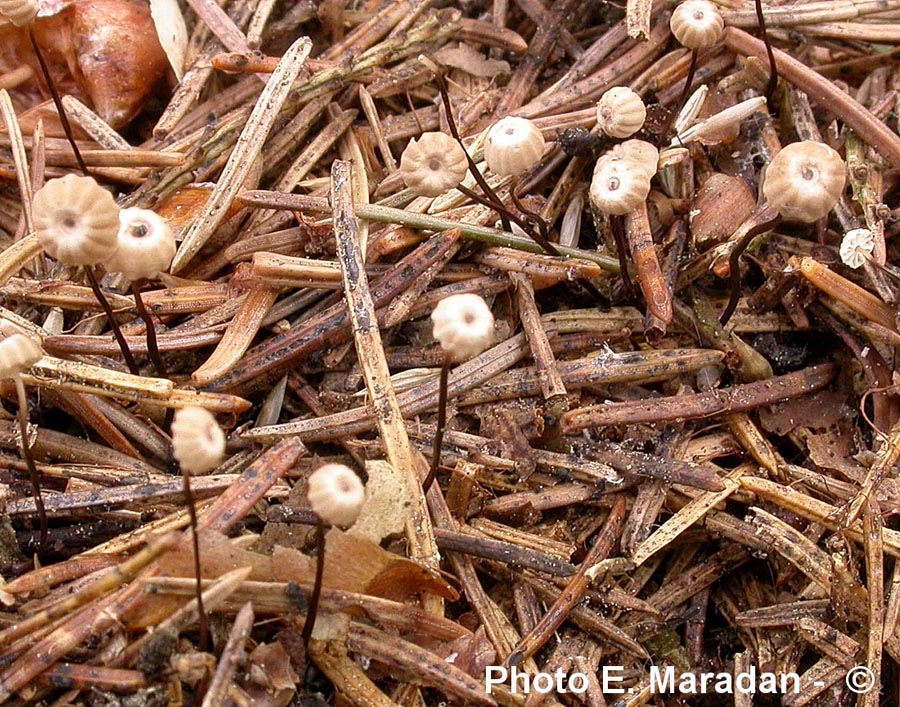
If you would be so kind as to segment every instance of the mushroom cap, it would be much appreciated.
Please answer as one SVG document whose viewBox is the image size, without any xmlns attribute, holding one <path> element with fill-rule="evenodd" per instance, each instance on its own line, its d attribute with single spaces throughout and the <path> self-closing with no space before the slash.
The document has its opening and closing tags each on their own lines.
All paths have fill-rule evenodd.
<svg viewBox="0 0 900 707">
<path fill-rule="evenodd" d="M 641 129 L 646 118 L 646 107 L 640 96 L 629 87 L 619 86 L 608 90 L 602 95 L 597 104 L 597 122 L 599 127 L 606 135 L 616 138 L 624 138 L 629 137 Z"/>
<path fill-rule="evenodd" d="M 93 178 L 69 174 L 64 177 L 48 181 L 33 197 L 32 209 L 35 232 L 44 250 L 52 257 L 65 265 L 91 265 L 105 261 L 116 251 L 119 226 L 119 208 L 110 193 L 101 187 Z"/>
<path fill-rule="evenodd" d="M 613 146 L 610 153 L 613 158 L 630 162 L 636 168 L 642 169 L 650 180 L 655 175 L 658 169 L 659 157 L 659 152 L 655 145 L 646 141 L 635 139 L 630 139 Z"/>
<path fill-rule="evenodd" d="M 43 357 L 43 352 L 38 343 L 32 338 L 16 332 L 0 340 L 0 379 L 12 378 L 31 366 Z"/>
<path fill-rule="evenodd" d="M 843 263 L 854 269 L 859 268 L 866 260 L 867 256 L 871 255 L 875 247 L 875 234 L 870 230 L 866 228 L 856 228 L 848 231 L 843 238 L 839 250 L 840 257 Z"/>
<path fill-rule="evenodd" d="M 331 463 L 320 467 L 311 474 L 308 480 L 307 497 L 314 513 L 324 521 L 333 525 L 345 527 L 352 525 L 357 519 L 365 500 L 365 488 L 358 476 L 349 468 L 341 464 Z"/>
<path fill-rule="evenodd" d="M 542 133 L 533 122 L 525 118 L 510 116 L 500 120 L 491 127 L 487 135 L 484 150 L 484 158 L 489 168 L 499 176 L 512 176 L 521 174 L 539 161 L 543 154 L 545 143 Z"/>
<path fill-rule="evenodd" d="M 677 41 L 685 47 L 691 49 L 697 49 L 711 46 L 719 41 L 724 29 L 724 20 L 715 5 L 707 0 L 687 0 L 675 8 L 670 20 L 670 28 Z"/>
<path fill-rule="evenodd" d="M 171 427 L 173 455 L 183 469 L 190 474 L 202 474 L 213 470 L 220 464 L 225 452 L 225 436 L 212 414 L 204 408 L 189 406 L 176 411 Z"/>
<path fill-rule="evenodd" d="M 38 3 L 34 0 L 0 0 L 0 16 L 4 17 L 17 27 L 22 27 L 33 21 L 37 14 L 38 10 Z"/>
<path fill-rule="evenodd" d="M 112 272 L 120 272 L 131 280 L 146 278 L 155 278 L 159 272 L 168 270 L 176 250 L 175 237 L 167 221 L 152 211 L 134 207 L 121 210 L 119 215 L 120 221 L 117 240 L 117 249 L 105 263 L 107 269 Z"/>
<path fill-rule="evenodd" d="M 807 223 L 811 223 L 827 215 L 841 196 L 846 182 L 846 166 L 838 153 L 827 145 L 814 141 L 802 141 L 785 146 L 772 160 L 766 170 L 762 190 L 766 199 L 785 219 Z"/>
<path fill-rule="evenodd" d="M 633 211 L 646 201 L 649 195 L 651 175 L 647 173 L 646 168 L 629 160 L 618 159 L 610 155 L 606 155 L 597 160 L 589 192 L 591 203 L 598 211 L 611 215 L 625 215 Z"/>
<path fill-rule="evenodd" d="M 402 153 L 400 163 L 400 174 L 407 187 L 420 196 L 437 197 L 458 186 L 464 178 L 468 169 L 468 163 L 464 150 L 455 139 L 441 132 L 425 132 L 418 139 L 412 138 Z"/>
<path fill-rule="evenodd" d="M 433 335 L 452 362 L 459 362 L 468 360 L 485 350 L 493 342 L 493 330 L 494 320 L 492 312 L 484 300 L 476 294 L 467 293 L 448 296 L 441 300 L 432 312 Z"/>
</svg>

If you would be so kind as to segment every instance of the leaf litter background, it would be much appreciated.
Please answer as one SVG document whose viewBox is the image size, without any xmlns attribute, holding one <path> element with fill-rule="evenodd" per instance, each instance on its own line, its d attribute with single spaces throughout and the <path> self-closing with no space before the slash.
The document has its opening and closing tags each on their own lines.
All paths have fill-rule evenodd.
<svg viewBox="0 0 900 707">
<path fill-rule="evenodd" d="M 881 684 L 858 704 L 896 704 L 898 590 L 898 408 L 893 385 L 897 143 L 870 149 L 845 105 L 802 90 L 813 70 L 864 107 L 864 118 L 896 130 L 898 2 L 766 3 L 771 40 L 808 68 L 779 85 L 773 106 L 683 151 L 656 179 L 647 210 L 675 316 L 664 332 L 645 331 L 640 289 L 622 283 L 612 223 L 591 214 L 585 194 L 592 162 L 593 104 L 610 85 L 631 85 L 650 107 L 642 137 L 656 143 L 679 104 L 690 56 L 667 31 L 671 2 L 579 3 L 309 3 L 159 4 L 153 11 L 175 68 L 156 41 L 148 6 L 115 0 L 44 4 L 35 31 L 62 89 L 100 116 L 69 102 L 94 174 L 115 191 L 121 204 L 154 208 L 190 241 L 147 298 L 172 380 L 128 377 L 82 275 L 42 260 L 18 261 L 13 241 L 26 236 L 14 154 L 24 145 L 34 186 L 74 165 L 39 80 L 25 34 L 0 24 L 0 69 L 24 138 L 7 129 L 0 140 L 3 319 L 42 339 L 47 355 L 26 377 L 51 529 L 49 550 L 34 570 L 38 531 L 11 414 L 2 420 L 4 622 L 0 655 L 0 697 L 11 702 L 110 704 L 223 703 L 284 705 L 312 700 L 355 704 L 526 703 L 523 695 L 483 691 L 484 667 L 513 658 L 522 670 L 595 673 L 599 665 L 622 665 L 631 694 L 620 704 L 677 704 L 679 697 L 650 695 L 647 666 L 802 673 L 803 694 L 754 698 L 754 704 L 853 704 L 843 676 L 851 665 L 869 665 Z M 423 54 L 446 66 L 454 112 L 468 143 L 509 112 L 535 118 L 552 148 L 517 187 L 523 202 L 543 215 L 577 258 L 561 259 L 525 253 L 522 240 L 490 232 L 497 216 L 454 192 L 434 200 L 412 197 L 395 172 L 407 139 L 447 125 Z M 782 144 L 815 138 L 836 146 L 849 164 L 850 188 L 827 220 L 809 227 L 783 225 L 755 240 L 741 264 L 742 298 L 727 328 L 717 325 L 729 290 L 720 253 L 756 208 L 760 171 Z M 209 407 L 229 432 L 229 458 L 215 474 L 194 480 L 215 646 L 201 653 L 190 607 L 192 567 L 179 477 L 170 473 L 163 409 L 190 404 Z M 440 483 L 424 499 L 415 484 L 427 468 L 441 359 L 426 316 L 442 296 L 472 290 L 488 298 L 497 319 L 496 346 L 455 371 Z M 346 460 L 368 478 L 369 503 L 356 527 L 329 533 L 322 614 L 308 652 L 298 639 L 314 565 L 304 478 L 324 460 Z M 768 64 L 735 51 L 729 39 L 700 54 L 696 83 L 710 86 L 698 121 L 763 90 Z M 842 233 L 861 224 L 884 236 L 874 264 L 851 271 L 836 258 Z M 136 352 L 145 339 L 125 282 L 104 280 Z M 311 58 L 287 67 L 284 88 L 259 80 L 301 35 L 312 39 Z M 797 258 L 805 255 L 840 275 L 835 292 L 798 275 Z M 729 26 L 754 31 L 753 3 L 717 2 Z M 616 704 L 593 683 L 585 696 L 531 697 L 528 702 Z M 380 326 L 382 342 L 350 323 L 344 297 Z M 364 258 L 368 281 L 343 294 L 341 278 Z M 250 117 L 264 89 L 279 95 L 268 116 Z M 871 293 L 860 310 L 847 300 L 848 279 Z M 308 195 L 282 208 L 273 195 L 249 189 Z M 361 244 L 337 257 L 334 232 Z M 353 164 L 348 178 L 330 178 L 335 159 Z M 365 219 L 331 217 L 350 203 Z M 608 301 L 599 301 L 576 281 L 589 279 Z M 567 423 L 594 404 L 586 425 Z"/>
</svg>

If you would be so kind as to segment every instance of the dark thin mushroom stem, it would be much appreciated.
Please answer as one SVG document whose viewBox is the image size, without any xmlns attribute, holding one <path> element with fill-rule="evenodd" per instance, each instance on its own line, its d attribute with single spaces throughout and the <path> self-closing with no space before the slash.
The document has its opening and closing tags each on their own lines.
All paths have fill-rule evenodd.
<svg viewBox="0 0 900 707">
<path fill-rule="evenodd" d="M 461 185 L 457 187 L 461 192 L 496 211 L 500 218 L 503 230 L 511 232 L 511 221 L 516 223 L 547 253 L 551 255 L 559 255 L 558 249 L 550 243 L 543 233 L 535 233 L 532 228 L 516 215 L 509 211 L 478 169 L 477 165 L 466 149 L 458 130 L 453 115 L 445 78 L 438 70 L 434 74 L 446 111 L 448 126 L 452 136 L 462 147 L 474 179 L 487 197 L 487 201 L 475 197 L 473 192 Z M 535 218 L 539 225 L 543 223 L 543 230 L 547 226 L 539 216 Z M 523 209 L 523 213 L 532 214 L 528 211 Z M 513 191 L 516 185 L 513 181 Z M 513 195 L 514 203 L 517 198 Z"/>
<path fill-rule="evenodd" d="M 692 49 L 689 67 L 683 90 L 678 102 L 673 108 L 669 115 L 664 128 L 660 133 L 656 147 L 661 149 L 664 145 L 673 124 L 676 118 L 683 108 L 689 98 L 697 68 L 699 51 L 698 49 Z"/>
<path fill-rule="evenodd" d="M 131 352 L 126 340 L 119 327 L 111 307 L 107 299 L 101 289 L 94 273 L 92 266 L 89 265 L 84 267 L 88 281 L 95 296 L 104 311 L 109 322 L 126 364 L 133 375 L 140 375 L 139 369 Z"/>
<path fill-rule="evenodd" d="M 498 210 L 497 205 L 503 203 L 477 168 L 477 165 L 466 149 L 459 132 L 453 115 L 452 108 L 444 76 L 438 71 L 433 72 L 446 112 L 448 126 L 452 136 L 462 147 L 471 172 L 473 177 L 486 196 L 491 202 L 491 206 L 497 210 L 500 217 L 503 230 L 511 232 L 510 220 L 508 211 L 504 208 Z"/>
<path fill-rule="evenodd" d="M 202 595 L 202 582 L 198 528 L 198 522 L 194 496 L 191 488 L 189 472 L 182 467 L 181 471 L 185 501 L 188 511 L 192 536 L 193 558 L 195 581 L 195 596 L 197 604 L 199 631 L 199 650 L 203 652 L 207 651 L 210 643 L 209 636 L 209 621 L 204 607 Z"/>
<path fill-rule="evenodd" d="M 530 228 L 529 224 L 516 214 L 509 210 L 501 203 L 499 204 L 491 200 L 489 197 L 483 196 L 461 184 L 455 188 L 466 196 L 476 202 L 494 210 L 500 215 L 502 224 L 504 215 L 508 221 L 505 227 L 509 225 L 509 221 L 513 222 L 521 228 L 524 232 L 529 233 Z M 532 234 L 532 238 L 541 244 L 544 249 L 549 253 L 555 255 L 559 255 L 559 251 L 550 243 L 542 244 Z"/>
<path fill-rule="evenodd" d="M 316 524 L 316 570 L 313 588 L 308 602 L 306 619 L 301 633 L 304 645 L 308 645 L 314 628 L 321 595 L 324 570 L 326 542 L 325 535 L 325 523 L 317 515 Z"/>
<path fill-rule="evenodd" d="M 87 166 L 77 146 L 73 132 L 59 94 L 38 44 L 34 33 L 33 22 L 28 27 L 28 32 L 32 47 L 39 62 L 51 96 L 58 113 L 65 134 L 73 150 L 76 161 L 83 174 L 89 176 Z"/>
<path fill-rule="evenodd" d="M 428 474 L 422 483 L 423 493 L 427 493 L 436 476 L 439 467 L 441 450 L 446 424 L 448 389 L 448 382 L 450 366 L 450 362 L 446 357 L 441 368 L 439 384 L 439 394 L 437 420 L 437 427 L 433 444 L 432 458 Z"/>
<path fill-rule="evenodd" d="M 18 411 L 17 415 L 20 431 L 22 454 L 28 470 L 32 492 L 39 520 L 40 530 L 40 538 L 38 548 L 38 556 L 43 555 L 47 550 L 48 527 L 48 521 L 40 484 L 40 476 L 35 464 L 29 443 L 28 424 L 28 403 L 23 382 L 20 375 L 16 374 L 14 378 L 18 401 Z"/>
<path fill-rule="evenodd" d="M 141 291 L 145 281 L 143 280 L 137 280 L 132 283 L 132 293 L 134 297 L 137 310 L 140 317 L 145 324 L 146 330 L 146 337 L 148 348 L 148 355 L 154 365 L 159 376 L 163 378 L 168 378 L 167 368 L 164 361 L 159 352 L 155 326 L 150 313 L 147 309 L 141 295 Z"/>
<path fill-rule="evenodd" d="M 524 205 L 517 196 L 518 177 L 513 177 L 510 188 L 510 195 L 515 207 L 536 225 L 538 230 L 532 233 L 532 238 L 537 241 L 546 252 L 551 255 L 558 256 L 561 254 L 556 246 L 549 241 L 549 228 L 547 223 L 538 213 L 531 210 Z"/>
<path fill-rule="evenodd" d="M 752 217 L 750 221 L 741 227 L 744 231 L 739 238 L 729 256 L 729 263 L 730 293 L 727 305 L 720 318 L 720 323 L 723 327 L 729 320 L 736 308 L 740 295 L 741 280 L 739 260 L 744 251 L 753 239 L 760 234 L 773 229 L 781 219 L 780 215 L 771 207 L 767 207 Z"/>
<path fill-rule="evenodd" d="M 774 53 L 768 38 L 764 14 L 762 7 L 761 0 L 755 0 L 755 6 L 761 41 L 764 43 L 768 59 L 770 74 L 764 94 L 770 111 L 774 112 L 774 107 L 773 97 L 777 86 L 778 76 Z"/>
</svg>

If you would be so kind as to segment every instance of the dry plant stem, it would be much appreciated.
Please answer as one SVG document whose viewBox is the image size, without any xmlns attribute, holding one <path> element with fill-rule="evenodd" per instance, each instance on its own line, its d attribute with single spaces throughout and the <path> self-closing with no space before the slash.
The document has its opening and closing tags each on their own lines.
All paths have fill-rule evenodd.
<svg viewBox="0 0 900 707">
<path fill-rule="evenodd" d="M 74 121 L 100 145 L 107 150 L 122 151 L 132 151 L 132 146 L 114 130 L 100 117 L 75 97 L 67 95 L 62 97 L 62 102 Z"/>
<path fill-rule="evenodd" d="M 381 626 L 394 628 L 403 633 L 416 633 L 443 641 L 450 641 L 460 638 L 472 638 L 472 633 L 454 620 L 429 614 L 420 608 L 408 603 L 400 603 L 370 595 L 323 587 L 320 605 L 327 613 L 357 613 L 361 611 Z M 291 582 L 269 582 L 246 580 L 248 567 L 243 567 L 233 571 L 216 580 L 204 580 L 207 598 L 211 587 L 219 586 L 226 577 L 243 573 L 236 589 L 228 594 L 227 599 L 223 603 L 223 611 L 236 611 L 245 601 L 252 600 L 257 615 L 282 615 L 297 611 L 297 595 Z M 186 597 L 193 596 L 193 588 L 191 579 L 180 577 L 154 577 L 143 582 L 146 590 Z M 302 582 L 298 585 L 306 592 L 311 591 L 312 582 Z M 129 645 L 125 652 L 130 655 L 137 653 Z M 315 524 L 314 516 L 308 519 L 311 526 Z M 165 627 L 177 627 L 183 624 L 179 622 Z M 303 514 L 314 515 L 309 511 Z"/>
<path fill-rule="evenodd" d="M 847 536 L 858 542 L 862 542 L 864 537 L 862 525 L 859 521 L 849 524 L 842 523 L 840 509 L 794 488 L 790 486 L 784 486 L 758 477 L 745 475 L 740 478 L 741 486 L 787 510 L 809 520 L 819 523 L 830 530 L 840 530 Z M 894 557 L 900 556 L 900 533 L 890 528 L 882 528 L 882 536 L 885 552 Z"/>
<path fill-rule="evenodd" d="M 430 467 L 427 475 L 422 483 L 423 494 L 427 494 L 436 476 L 440 463 L 440 456 L 446 424 L 448 390 L 448 382 L 450 366 L 450 361 L 445 357 L 440 371 L 437 419 L 437 427 L 434 439 Z"/>
<path fill-rule="evenodd" d="M 28 423 L 28 403 L 24 385 L 21 376 L 17 374 L 14 378 L 18 401 L 18 410 L 17 414 L 21 441 L 21 450 L 27 466 L 35 505 L 39 519 L 40 529 L 40 539 L 37 553 L 42 556 L 46 551 L 48 531 L 48 524 L 47 515 L 43 500 L 40 481 L 40 475 L 36 467 L 31 450 L 29 438 Z"/>
<path fill-rule="evenodd" d="M 866 567 L 866 587 L 868 602 L 868 634 L 866 658 L 866 665 L 875 687 L 862 696 L 858 703 L 859 707 L 878 707 L 880 698 L 882 657 L 884 646 L 884 620 L 885 616 L 884 593 L 884 550 L 882 533 L 883 523 L 882 515 L 878 503 L 872 498 L 867 498 L 863 515 L 864 544 Z"/>
<path fill-rule="evenodd" d="M 137 310 L 140 317 L 145 323 L 148 354 L 160 378 L 168 378 L 167 368 L 163 359 L 159 351 L 155 326 L 151 315 L 146 307 L 141 294 L 141 290 L 144 283 L 143 279 L 132 282 L 132 292 Z"/>
<path fill-rule="evenodd" d="M 245 37 L 225 11 L 215 0 L 188 0 L 188 4 L 209 29 L 229 51 L 244 53 L 252 53 Z"/>
<path fill-rule="evenodd" d="M 798 60 L 779 50 L 774 50 L 777 74 L 808 94 L 811 100 L 842 120 L 853 129 L 880 155 L 896 168 L 900 167 L 900 138 L 869 111 L 830 81 L 821 76 Z M 756 56 L 761 59 L 767 54 L 763 43 L 735 27 L 726 27 L 723 36 L 726 46 L 733 51 L 749 56 Z"/>
<path fill-rule="evenodd" d="M 530 278 L 518 273 L 511 273 L 510 277 L 516 288 L 516 299 L 521 323 L 529 344 L 541 386 L 541 390 L 548 412 L 556 418 L 568 409 L 567 393 L 536 304 L 534 291 Z"/>
<path fill-rule="evenodd" d="M 10 90 L 31 79 L 34 75 L 33 69 L 29 66 L 23 64 L 16 68 L 10 71 L 0 75 L 0 89 Z"/>
<path fill-rule="evenodd" d="M 701 419 L 725 413 L 743 412 L 807 394 L 823 388 L 831 381 L 837 371 L 833 364 L 821 364 L 803 370 L 769 379 L 691 395 L 597 405 L 571 410 L 562 417 L 562 425 L 566 434 L 573 434 L 587 428 L 611 425 L 652 423 L 676 420 Z"/>
<path fill-rule="evenodd" d="M 355 210 L 358 217 L 382 223 L 401 224 L 416 229 L 435 231 L 449 231 L 457 228 L 463 236 L 473 240 L 529 252 L 542 252 L 542 248 L 535 242 L 514 235 L 510 232 L 480 226 L 376 204 L 357 205 Z M 295 194 L 279 194 L 274 192 L 253 190 L 242 193 L 239 198 L 247 205 L 286 210 L 328 213 L 332 209 L 326 199 Z M 608 272 L 619 273 L 619 267 L 616 260 L 591 251 L 556 246 L 562 256 L 584 259 L 596 263 Z"/>
<path fill-rule="evenodd" d="M 252 342 L 265 318 L 269 313 L 277 298 L 278 290 L 263 284 L 257 284 L 250 289 L 244 302 L 227 327 L 223 336 L 213 353 L 191 376 L 195 385 L 204 385 L 223 375 L 237 364 Z"/>
<path fill-rule="evenodd" d="M 347 342 L 352 336 L 348 322 L 348 312 L 344 303 L 340 302 L 309 318 L 305 323 L 250 350 L 238 365 L 228 374 L 208 385 L 213 389 L 253 389 L 290 371 L 298 360 L 321 348 Z M 457 242 L 459 232 L 448 231 L 431 238 L 401 260 L 375 283 L 371 291 L 372 298 L 376 307 L 383 307 L 418 279 Z"/>
<path fill-rule="evenodd" d="M 176 272 L 184 267 L 198 252 L 224 220 L 235 197 L 247 177 L 287 98 L 312 48 L 311 41 L 304 36 L 293 43 L 279 62 L 277 69 L 271 76 L 246 122 L 240 136 L 214 189 L 199 215 L 185 235 L 171 265 L 171 272 Z M 220 10 L 215 2 L 202 2 L 194 0 L 195 4 L 208 5 Z"/>
<path fill-rule="evenodd" d="M 117 665 L 130 664 L 152 639 L 155 633 L 161 631 L 170 631 L 179 632 L 197 622 L 199 616 L 196 601 L 192 599 L 155 626 L 153 632 L 146 633 L 138 639 L 127 646 L 114 660 Z M 252 570 L 245 566 L 227 572 L 214 580 L 204 580 L 204 604 L 208 611 L 216 611 L 233 597 L 244 585 Z M 193 578 L 167 578 L 178 582 L 182 591 L 179 596 L 194 597 L 195 593 Z M 154 591 L 159 579 L 143 580 L 148 591 Z"/>
<path fill-rule="evenodd" d="M 900 458 L 900 422 L 896 422 L 893 426 L 886 438 L 882 440 L 882 445 L 872 463 L 859 491 L 846 509 L 843 520 L 844 525 L 850 525 L 858 519 L 865 509 L 867 504 L 882 481 L 895 466 Z"/>
<path fill-rule="evenodd" d="M 492 696 L 485 693 L 484 685 L 478 680 L 430 650 L 421 647 L 398 636 L 358 622 L 351 622 L 346 645 L 353 652 L 371 657 L 374 661 L 385 664 L 390 670 L 403 674 L 413 672 L 422 683 L 456 698 L 461 703 L 498 707 Z"/>
<path fill-rule="evenodd" d="M 204 608 L 202 594 L 202 582 L 198 522 L 194 496 L 192 491 L 189 472 L 185 469 L 181 468 L 184 496 L 188 511 L 190 520 L 195 581 L 195 597 L 198 607 L 199 626 L 200 636 L 199 645 L 201 651 L 206 651 L 209 645 L 209 620 Z"/>
<path fill-rule="evenodd" d="M 769 24 L 781 27 L 791 27 L 807 24 L 856 20 L 871 14 L 900 9 L 900 4 L 895 0 L 826 0 L 803 4 L 771 5 L 767 11 Z M 733 26 L 752 27 L 758 22 L 752 10 L 742 8 L 737 10 L 723 11 L 726 23 Z"/>
<path fill-rule="evenodd" d="M 34 27 L 33 22 L 28 24 L 28 33 L 31 44 L 39 63 L 53 101 L 59 115 L 60 121 L 67 139 L 71 146 L 78 165 L 84 175 L 89 175 L 88 170 L 77 145 L 64 107 L 54 82 L 52 78 L 34 33 Z"/>
<path fill-rule="evenodd" d="M 0 109 L 7 131 L 10 136 L 11 149 L 23 208 L 23 216 L 28 234 L 34 233 L 34 228 L 32 216 L 32 208 L 33 188 L 28 176 L 29 172 L 27 157 L 15 110 L 8 92 L 4 89 L 0 89 Z"/>
<path fill-rule="evenodd" d="M 228 639 L 219 659 L 216 670 L 201 703 L 201 707 L 215 707 L 226 704 L 228 690 L 238 667 L 245 659 L 245 651 L 244 646 L 251 633 L 254 621 L 253 603 L 248 601 L 241 609 L 236 616 L 229 634 Z"/>
<path fill-rule="evenodd" d="M 106 297 L 101 289 L 94 273 L 93 266 L 88 265 L 83 268 L 87 278 L 97 300 L 103 309 L 127 366 L 131 374 L 138 376 L 140 372 L 126 340 L 120 328 L 110 305 Z"/>
<path fill-rule="evenodd" d="M 735 232 L 739 235 L 729 255 L 729 268 L 730 288 L 729 299 L 725 309 L 720 317 L 720 325 L 725 326 L 730 319 L 736 308 L 740 297 L 741 282 L 739 261 L 740 257 L 755 237 L 772 229 L 779 223 L 780 217 L 774 209 L 767 207 L 757 212 Z"/>
<path fill-rule="evenodd" d="M 341 695 L 350 704 L 359 707 L 396 707 L 397 703 L 382 692 L 369 677 L 366 671 L 362 669 L 359 663 L 350 657 L 345 646 L 339 646 L 337 642 L 327 643 L 320 641 L 314 641 L 309 645 L 308 654 L 312 661 L 330 681 L 337 694 Z"/>
<path fill-rule="evenodd" d="M 770 74 L 765 91 L 765 95 L 770 111 L 774 113 L 776 107 L 774 104 L 774 93 L 777 86 L 778 76 L 773 50 L 768 38 L 764 13 L 762 7 L 761 0 L 755 0 L 755 9 L 760 37 L 765 46 L 769 65 L 769 70 Z"/>
<path fill-rule="evenodd" d="M 486 634 L 498 655 L 509 655 L 520 640 L 520 636 L 497 605 L 483 588 L 471 558 L 455 552 L 449 552 L 447 558 L 454 574 L 459 580 L 461 589 L 484 628 Z M 452 516 L 439 486 L 432 486 L 426 498 L 436 527 L 457 529 L 458 525 Z M 523 667 L 528 671 L 538 669 L 533 660 L 526 660 Z"/>
<path fill-rule="evenodd" d="M 874 295 L 831 270 L 812 258 L 804 257 L 800 262 L 800 272 L 808 281 L 827 294 L 845 305 L 861 316 L 893 331 L 897 331 L 893 309 Z"/>
<path fill-rule="evenodd" d="M 314 583 L 306 608 L 306 618 L 302 631 L 301 636 L 305 646 L 309 645 L 315 624 L 322 590 L 322 583 L 324 572 L 326 543 L 325 532 L 325 525 L 321 519 L 317 517 L 316 522 L 316 569 Z"/>
<path fill-rule="evenodd" d="M 647 319 L 644 330 L 651 336 L 663 336 L 672 319 L 671 295 L 659 263 L 652 235 L 646 203 L 642 203 L 639 207 L 625 217 L 625 235 L 637 276 L 647 306 Z"/>
<path fill-rule="evenodd" d="M 18 639 L 29 634 L 46 625 L 73 612 L 78 608 L 134 577 L 140 571 L 164 552 L 174 547 L 177 540 L 177 533 L 169 533 L 158 537 L 145 547 L 122 562 L 109 568 L 75 594 L 39 612 L 0 631 L 0 644 L 8 646 Z"/>
<path fill-rule="evenodd" d="M 717 492 L 709 491 L 697 496 L 652 532 L 634 551 L 631 558 L 636 566 L 641 566 L 652 556 L 666 547 L 682 533 L 699 521 L 715 506 L 725 500 L 739 488 L 737 481 L 743 473 L 740 469 L 735 469 L 725 479 L 725 489 Z"/>
<path fill-rule="evenodd" d="M 521 106 L 528 95 L 533 94 L 533 86 L 548 60 L 553 49 L 557 42 L 560 30 L 564 28 L 570 15 L 579 4 L 576 0 L 560 0 L 553 4 L 544 21 L 538 24 L 535 32 L 529 44 L 528 51 L 504 89 L 494 111 L 494 118 L 498 119 L 506 116 Z"/>
<path fill-rule="evenodd" d="M 642 36 L 649 37 L 652 5 L 652 0 L 627 0 L 626 5 L 626 26 L 629 37 L 636 39 Z"/>
<path fill-rule="evenodd" d="M 375 291 L 370 291 L 358 240 L 360 231 L 353 209 L 349 163 L 337 159 L 332 165 L 331 196 L 337 256 L 341 265 L 344 283 L 344 294 L 350 327 L 368 393 L 376 412 L 378 428 L 389 462 L 402 477 L 411 501 L 410 514 L 406 522 L 405 533 L 408 543 L 410 557 L 437 570 L 438 552 L 415 464 L 416 456 L 410 442 L 398 400 L 391 381 L 389 368 L 386 360 L 376 312 Z M 431 600 L 425 597 L 426 607 Z M 431 608 L 439 608 L 431 603 Z"/>
<path fill-rule="evenodd" d="M 621 534 L 621 529 L 624 522 L 627 508 L 626 500 L 623 495 L 618 495 L 608 515 L 590 550 L 562 594 L 541 620 L 521 641 L 505 661 L 508 666 L 517 666 L 525 659 L 529 658 L 542 648 L 568 616 L 571 611 L 580 601 L 584 593 L 595 579 L 603 573 L 603 561 L 609 556 Z"/>
</svg>

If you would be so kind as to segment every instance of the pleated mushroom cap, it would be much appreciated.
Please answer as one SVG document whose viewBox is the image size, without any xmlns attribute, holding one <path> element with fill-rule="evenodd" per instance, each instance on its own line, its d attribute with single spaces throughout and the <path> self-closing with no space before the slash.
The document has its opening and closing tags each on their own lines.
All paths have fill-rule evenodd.
<svg viewBox="0 0 900 707">
<path fill-rule="evenodd" d="M 350 468 L 340 464 L 324 464 L 311 474 L 308 481 L 307 497 L 313 512 L 328 524 L 344 527 L 350 526 L 356 521 L 365 500 L 365 489 L 360 479 Z"/>
<path fill-rule="evenodd" d="M 110 193 L 98 185 L 93 178 L 69 174 L 64 177 L 50 180 L 35 193 L 33 200 L 33 219 L 36 234 L 45 252 L 65 265 L 93 265 L 108 260 L 117 248 L 120 209 Z"/>
<path fill-rule="evenodd" d="M 168 269 L 176 251 L 175 237 L 167 222 L 153 211 L 137 208 L 128 208 L 120 210 L 120 225 L 117 238 L 117 248 L 105 264 L 109 271 L 122 273 L 131 280 L 146 278 L 151 279 Z"/>
<path fill-rule="evenodd" d="M 468 162 L 462 147 L 452 137 L 440 132 L 427 132 L 422 134 L 418 140 L 412 139 L 402 153 L 400 163 L 400 173 L 405 185 L 416 194 L 422 196 L 435 197 L 443 194 L 459 185 L 466 175 L 468 168 Z"/>
<path fill-rule="evenodd" d="M 12 378 L 31 366 L 43 357 L 43 352 L 39 344 L 33 339 L 17 332 L 0 340 L 0 379 Z"/>
<path fill-rule="evenodd" d="M 484 149 L 484 158 L 489 168 L 499 176 L 513 176 L 521 174 L 539 161 L 543 154 L 545 143 L 542 133 L 533 122 L 525 118 L 511 116 L 502 119 L 492 126 L 488 132 Z"/>
<path fill-rule="evenodd" d="M 470 359 L 485 350 L 492 343 L 494 319 L 493 315 L 485 301 L 478 295 L 470 293 L 447 296 L 440 301 L 432 312 L 433 335 L 452 362 L 460 362 Z"/>
<path fill-rule="evenodd" d="M 762 190 L 768 203 L 786 219 L 806 223 L 812 223 L 827 215 L 840 198 L 846 183 L 846 166 L 839 154 L 829 146 L 815 141 L 802 141 L 785 146 L 772 160 L 766 170 Z"/>
<path fill-rule="evenodd" d="M 213 470 L 221 463 L 225 450 L 225 436 L 212 414 L 204 408 L 196 407 L 184 407 L 175 413 L 171 427 L 173 455 L 183 469 L 190 474 L 203 474 Z"/>
</svg>

